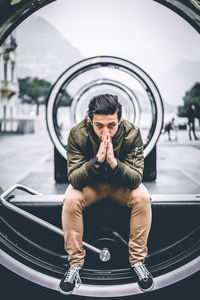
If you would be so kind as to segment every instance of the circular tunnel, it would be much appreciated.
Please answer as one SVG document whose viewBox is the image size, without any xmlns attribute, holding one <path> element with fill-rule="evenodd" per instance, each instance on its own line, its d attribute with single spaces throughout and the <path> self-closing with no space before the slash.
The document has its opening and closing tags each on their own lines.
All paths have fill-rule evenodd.
<svg viewBox="0 0 200 300">
<path fill-rule="evenodd" d="M 140 68 L 136 65 L 126 60 L 116 57 L 100 56 L 86 59 L 79 62 L 70 67 L 61 75 L 52 88 L 48 98 L 47 107 L 47 125 L 52 140 L 57 149 L 64 158 L 66 157 L 66 136 L 74 125 L 82 120 L 86 115 L 89 100 L 96 94 L 105 93 L 112 93 L 118 96 L 123 108 L 123 117 L 139 127 L 140 127 L 144 143 L 144 156 L 146 156 L 151 152 L 159 137 L 163 124 L 163 103 L 159 92 L 153 80 Z M 119 83 L 119 77 L 121 80 Z"/>
<path fill-rule="evenodd" d="M 58 152 L 65 158 L 66 154 L 66 133 L 86 115 L 88 100 L 97 92 L 109 92 L 117 94 L 122 102 L 125 117 L 141 129 L 144 145 L 144 154 L 146 158 L 157 143 L 163 124 L 163 104 L 159 91 L 150 76 L 138 66 L 129 61 L 117 57 L 105 56 L 98 56 L 83 60 L 71 66 L 61 75 L 51 89 L 48 99 L 46 119 L 50 136 Z M 46 196 L 33 191 L 28 195 L 13 195 L 12 193 L 2 194 L 0 208 L 1 216 L 0 220 L 1 226 L 0 241 L 1 245 L 0 260 L 3 266 L 31 281 L 51 289 L 57 290 L 59 282 L 67 267 L 67 256 L 63 249 L 63 236 L 45 227 L 24 215 L 6 207 L 4 200 L 14 206 L 53 225 L 57 228 L 61 228 L 60 218 L 62 206 L 62 195 Z M 155 289 L 163 288 L 191 275 L 200 270 L 200 253 L 199 198 L 191 194 L 187 199 L 183 195 L 179 198 L 170 199 L 166 196 L 160 201 L 156 197 L 152 199 L 153 221 L 148 244 L 149 252 L 146 262 L 155 279 Z M 103 201 L 84 211 L 85 226 L 84 241 L 100 249 L 110 249 L 110 258 L 106 261 L 100 258 L 95 252 L 88 248 L 85 265 L 81 275 L 83 284 L 75 293 L 75 295 L 97 297 L 116 297 L 133 295 L 140 293 L 128 264 L 128 230 L 130 209 L 116 205 L 110 201 Z M 24 19 L 38 9 L 53 1 L 20 1 L 11 7 L 4 0 L 2 8 L 7 8 L 3 25 L 1 31 L 1 42 Z M 181 7 L 169 1 L 158 1 L 177 12 L 188 21 L 199 31 L 199 25 L 191 11 L 197 12 L 190 4 Z M 119 218 L 124 220 L 123 225 L 118 222 Z M 190 218 L 185 219 L 186 213 Z"/>
</svg>

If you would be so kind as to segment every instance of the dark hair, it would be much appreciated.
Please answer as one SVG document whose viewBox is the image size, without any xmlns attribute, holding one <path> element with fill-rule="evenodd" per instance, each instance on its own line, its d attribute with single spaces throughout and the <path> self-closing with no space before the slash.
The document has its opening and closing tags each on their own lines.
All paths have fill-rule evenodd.
<svg viewBox="0 0 200 300">
<path fill-rule="evenodd" d="M 93 120 L 93 113 L 98 114 L 115 114 L 117 111 L 118 119 L 119 121 L 121 118 L 122 111 L 122 107 L 120 103 L 118 101 L 118 97 L 114 95 L 108 94 L 100 94 L 102 95 L 98 95 L 92 98 L 89 104 L 89 106 L 88 115 L 91 120 Z"/>
</svg>

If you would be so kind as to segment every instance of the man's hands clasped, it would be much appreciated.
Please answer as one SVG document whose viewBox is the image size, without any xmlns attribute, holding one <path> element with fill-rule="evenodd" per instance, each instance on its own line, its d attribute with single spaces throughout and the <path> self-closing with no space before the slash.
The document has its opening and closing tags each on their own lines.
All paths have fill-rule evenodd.
<svg viewBox="0 0 200 300">
<path fill-rule="evenodd" d="M 97 154 L 98 160 L 98 161 L 102 163 L 106 160 L 107 162 L 113 170 L 117 165 L 117 161 L 114 155 L 113 146 L 110 137 L 109 131 L 107 130 L 106 129 L 103 133 L 102 140 L 100 144 L 100 146 Z"/>
</svg>

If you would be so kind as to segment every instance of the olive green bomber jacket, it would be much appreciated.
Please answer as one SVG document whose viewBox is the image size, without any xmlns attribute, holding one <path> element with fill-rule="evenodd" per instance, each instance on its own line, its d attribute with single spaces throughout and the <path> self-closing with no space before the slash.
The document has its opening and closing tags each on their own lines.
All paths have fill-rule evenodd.
<svg viewBox="0 0 200 300">
<path fill-rule="evenodd" d="M 130 190 L 137 188 L 142 181 L 143 170 L 144 166 L 143 147 L 143 143 L 140 130 L 127 120 L 121 120 L 118 130 L 112 139 L 114 155 L 118 163 L 117 167 L 113 170 L 111 168 L 106 162 L 98 168 L 93 167 L 91 160 L 93 156 L 97 154 L 99 147 L 101 141 L 95 133 L 92 125 L 89 119 L 86 118 L 70 130 L 67 147 L 67 158 L 68 178 L 73 187 L 80 190 L 88 185 L 105 182 L 120 186 L 128 187 Z"/>
</svg>

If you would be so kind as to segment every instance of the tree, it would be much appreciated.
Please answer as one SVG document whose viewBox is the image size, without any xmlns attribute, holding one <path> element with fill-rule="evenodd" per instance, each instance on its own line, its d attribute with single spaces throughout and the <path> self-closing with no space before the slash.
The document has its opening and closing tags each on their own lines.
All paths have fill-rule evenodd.
<svg viewBox="0 0 200 300">
<path fill-rule="evenodd" d="M 184 105 L 178 107 L 178 116 L 182 117 L 186 117 L 187 116 L 187 112 L 190 106 L 193 104 L 196 106 L 196 116 L 199 120 L 200 118 L 200 82 L 197 82 L 190 90 L 186 92 L 185 96 L 183 97 Z"/>
<path fill-rule="evenodd" d="M 39 105 L 41 104 L 45 104 L 46 102 L 47 96 L 51 87 L 51 83 L 43 79 L 40 79 L 36 77 L 34 78 L 30 77 L 26 77 L 26 78 L 19 79 L 19 98 L 22 99 L 22 103 L 36 104 L 37 106 L 36 114 L 38 115 L 39 113 Z"/>
<path fill-rule="evenodd" d="M 66 90 L 61 90 L 60 93 L 59 103 L 59 107 L 66 106 L 71 106 L 72 100 L 73 100 L 69 94 L 68 94 Z"/>
</svg>

